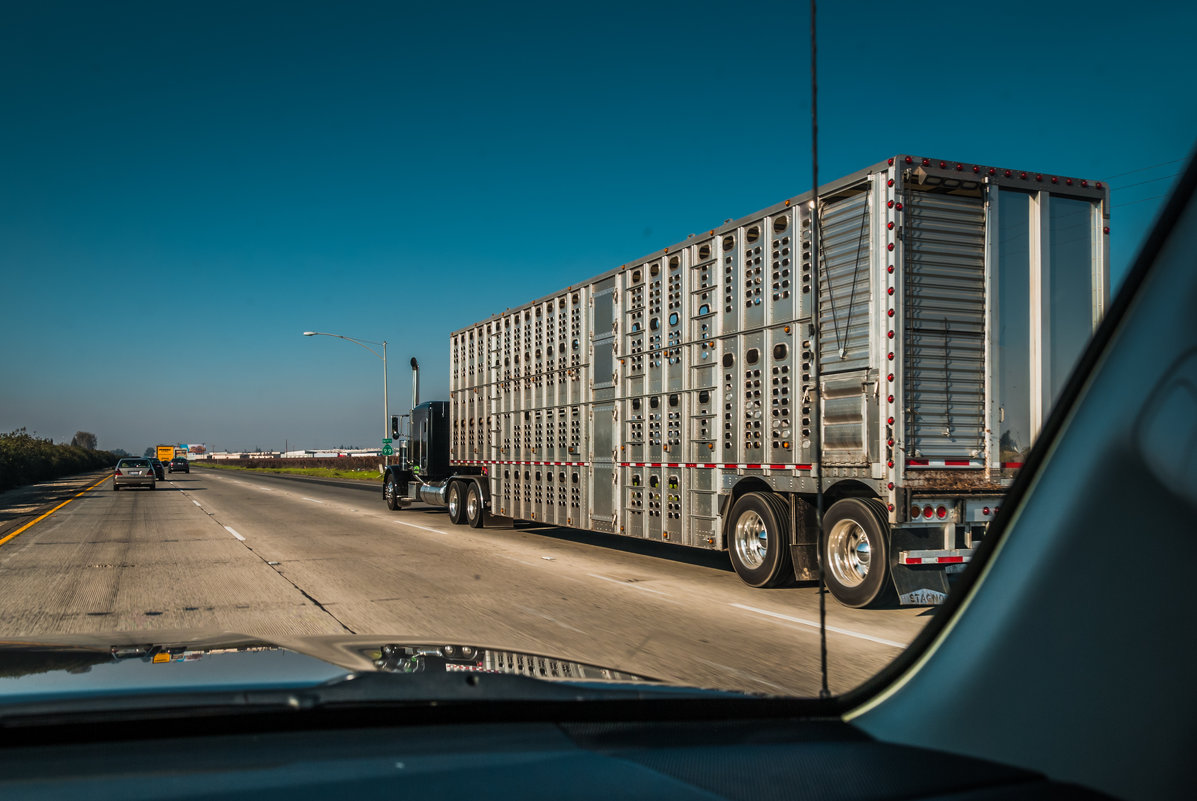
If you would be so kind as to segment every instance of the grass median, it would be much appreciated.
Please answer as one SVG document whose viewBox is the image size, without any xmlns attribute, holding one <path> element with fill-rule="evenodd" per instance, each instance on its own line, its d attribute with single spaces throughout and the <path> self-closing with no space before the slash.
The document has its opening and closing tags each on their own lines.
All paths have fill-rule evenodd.
<svg viewBox="0 0 1197 801">
<path fill-rule="evenodd" d="M 377 468 L 365 469 L 348 469 L 317 467 L 254 467 L 196 460 L 192 462 L 192 467 L 249 472 L 285 474 L 313 477 L 342 479 L 374 483 L 381 483 L 382 478 Z"/>
</svg>

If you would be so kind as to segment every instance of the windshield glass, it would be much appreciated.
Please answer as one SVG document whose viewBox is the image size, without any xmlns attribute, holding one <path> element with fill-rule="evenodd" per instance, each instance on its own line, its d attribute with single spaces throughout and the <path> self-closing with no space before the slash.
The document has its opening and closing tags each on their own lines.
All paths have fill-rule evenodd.
<svg viewBox="0 0 1197 801">
<path fill-rule="evenodd" d="M 1192 10 L 1113 9 L 1082 2 L 980 11 L 949 3 L 825 5 L 818 19 L 818 193 L 812 160 L 809 8 L 805 5 L 461 3 L 303 2 L 289 4 L 25 3 L 4 10 L 1 261 L 6 266 L 0 416 L 0 637 L 66 644 L 75 635 L 112 634 L 112 645 L 227 631 L 297 648 L 306 637 L 368 635 L 366 667 L 382 642 L 417 642 L 569 660 L 682 685 L 804 698 L 855 689 L 901 654 L 958 586 L 1191 146 L 1197 111 L 1169 58 L 1187 51 Z M 126 325 L 119 319 L 169 307 L 175 325 Z M 164 675 L 149 663 L 126 686 Z"/>
</svg>

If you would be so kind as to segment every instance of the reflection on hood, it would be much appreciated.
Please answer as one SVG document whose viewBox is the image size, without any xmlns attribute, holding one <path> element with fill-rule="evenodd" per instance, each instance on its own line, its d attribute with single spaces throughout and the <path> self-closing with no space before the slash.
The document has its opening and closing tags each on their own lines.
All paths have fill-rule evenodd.
<svg viewBox="0 0 1197 801">
<path fill-rule="evenodd" d="M 154 693 L 288 689 L 314 686 L 355 673 L 429 674 L 463 672 L 516 675 L 555 682 L 636 684 L 655 681 L 645 677 L 562 658 L 472 645 L 394 642 L 375 637 L 315 637 L 273 642 L 232 634 L 166 639 L 156 643 L 130 641 L 127 635 L 99 634 L 43 640 L 0 641 L 0 705 L 69 698 Z"/>
</svg>

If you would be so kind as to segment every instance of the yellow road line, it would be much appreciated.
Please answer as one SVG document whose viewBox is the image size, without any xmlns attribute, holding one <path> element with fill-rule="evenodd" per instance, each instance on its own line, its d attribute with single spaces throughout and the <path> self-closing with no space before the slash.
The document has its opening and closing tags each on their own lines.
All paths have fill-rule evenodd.
<svg viewBox="0 0 1197 801">
<path fill-rule="evenodd" d="M 53 508 L 10 534 L 0 539 L 0 545 L 4 544 L 30 528 L 39 522 L 87 492 L 108 480 L 112 476 L 106 476 L 103 479 L 63 502 Z"/>
</svg>

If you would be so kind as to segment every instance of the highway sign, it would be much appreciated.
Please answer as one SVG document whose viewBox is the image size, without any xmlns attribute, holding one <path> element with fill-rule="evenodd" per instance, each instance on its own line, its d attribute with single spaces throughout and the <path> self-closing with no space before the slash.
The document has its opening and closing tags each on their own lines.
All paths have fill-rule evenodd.
<svg viewBox="0 0 1197 801">
<path fill-rule="evenodd" d="M 392 438 L 383 438 L 382 440 L 382 444 L 384 445 L 388 445 L 392 443 L 393 442 Z"/>
<path fill-rule="evenodd" d="M 385 456 L 389 456 L 394 455 L 394 450 L 390 444 L 385 444 L 381 450 L 381 454 Z"/>
</svg>

